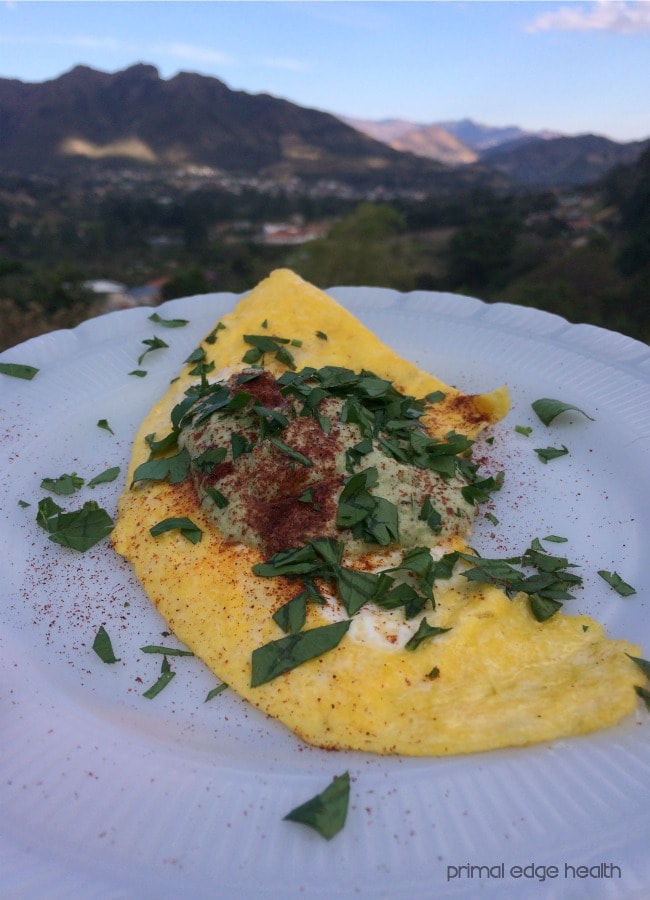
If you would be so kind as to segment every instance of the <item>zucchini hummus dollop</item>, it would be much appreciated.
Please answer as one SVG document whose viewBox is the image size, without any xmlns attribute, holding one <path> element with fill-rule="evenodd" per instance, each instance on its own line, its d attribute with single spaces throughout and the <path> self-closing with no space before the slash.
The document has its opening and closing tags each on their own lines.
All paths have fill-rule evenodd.
<svg viewBox="0 0 650 900">
<path fill-rule="evenodd" d="M 471 529 L 475 506 L 462 495 L 469 482 L 460 469 L 472 474 L 475 468 L 454 454 L 468 450 L 472 442 L 457 434 L 438 442 L 427 435 L 419 421 L 423 404 L 398 392 L 389 382 L 366 373 L 359 375 L 345 368 L 329 368 L 322 370 L 307 370 L 278 379 L 263 369 L 246 369 L 212 385 L 204 397 L 196 401 L 184 418 L 178 444 L 189 453 L 193 480 L 202 504 L 225 537 L 272 554 L 319 537 L 345 541 L 347 555 L 358 555 L 379 547 L 433 545 L 455 535 L 467 534 Z"/>
</svg>

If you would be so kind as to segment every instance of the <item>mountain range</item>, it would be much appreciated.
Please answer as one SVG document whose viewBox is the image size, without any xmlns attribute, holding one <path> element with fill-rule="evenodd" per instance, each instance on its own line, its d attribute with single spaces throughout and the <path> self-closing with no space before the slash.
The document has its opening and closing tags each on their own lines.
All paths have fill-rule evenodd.
<svg viewBox="0 0 650 900">
<path fill-rule="evenodd" d="M 308 183 L 330 180 L 371 188 L 446 191 L 478 186 L 502 189 L 510 187 L 562 187 L 594 181 L 615 164 L 635 161 L 650 141 L 640 141 L 623 144 L 593 135 L 570 137 L 547 132 L 531 133 L 517 127 L 495 128 L 468 120 L 423 124 L 394 119 L 375 122 L 342 118 L 330 113 L 303 107 L 273 96 L 233 90 L 217 78 L 183 72 L 165 81 L 154 66 L 139 63 L 113 75 L 80 65 L 53 80 L 37 83 L 0 78 L 0 172 L 24 174 L 85 172 L 111 166 L 177 167 L 204 166 L 223 174 L 287 183 L 296 178 Z"/>
<path fill-rule="evenodd" d="M 515 126 L 496 127 L 478 123 L 470 119 L 423 124 L 401 119 L 370 120 L 342 117 L 345 122 L 360 131 L 398 150 L 408 152 L 438 160 L 451 165 L 470 164 L 480 159 L 485 152 L 506 144 L 517 144 L 526 140 L 547 139 L 559 136 L 555 131 L 529 132 Z"/>
</svg>

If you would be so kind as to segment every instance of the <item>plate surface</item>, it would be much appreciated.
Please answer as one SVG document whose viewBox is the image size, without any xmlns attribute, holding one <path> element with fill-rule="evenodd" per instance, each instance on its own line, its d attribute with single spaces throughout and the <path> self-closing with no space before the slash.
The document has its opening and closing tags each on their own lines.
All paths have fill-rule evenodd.
<svg viewBox="0 0 650 900">
<path fill-rule="evenodd" d="M 227 691 L 205 703 L 215 679 L 196 658 L 170 658 L 177 677 L 152 701 L 141 695 L 159 676 L 160 658 L 140 651 L 145 644 L 174 643 L 126 565 L 105 541 L 83 554 L 56 546 L 34 522 L 43 479 L 74 471 L 87 481 L 113 465 L 125 472 L 135 429 L 199 341 L 239 299 L 230 293 L 174 300 L 156 309 L 160 317 L 189 319 L 185 328 L 164 328 L 149 319 L 152 309 L 138 308 L 87 321 L 77 328 L 38 337 L 2 354 L 2 361 L 32 364 L 40 370 L 33 382 L 0 376 L 0 809 L 0 861 L 4 896 L 15 900 L 166 897 L 219 898 L 430 898 L 434 897 L 645 898 L 650 894 L 650 727 L 645 709 L 607 732 L 528 748 L 441 759 L 382 758 L 355 753 L 326 753 L 307 746 Z M 650 656 L 649 579 L 645 565 L 650 538 L 650 348 L 632 339 L 537 311 L 448 294 L 339 287 L 329 291 L 398 352 L 468 393 L 509 385 L 513 410 L 494 431 L 493 468 L 506 470 L 506 482 L 491 508 L 498 525 L 480 516 L 473 541 L 478 550 L 495 556 L 522 553 L 533 538 L 554 534 L 568 538 L 561 551 L 580 567 L 585 586 L 564 609 L 592 614 L 615 636 L 638 641 Z M 346 827 L 331 843 L 282 817 L 346 770 L 352 777 L 351 804 Z M 113 516 L 123 477 L 56 501 L 67 510 L 93 498 Z M 545 428 L 529 406 L 539 396 L 571 402 L 594 418 L 571 413 Z M 105 625 L 120 662 L 106 666 L 91 649 L 100 624 Z M 622 599 L 597 574 L 599 568 L 617 572 L 638 591 Z M 566 445 L 569 455 L 543 465 L 533 448 Z M 169 345 L 137 361 L 155 335 Z M 527 438 L 515 426 L 534 429 Z M 128 374 L 141 367 L 146 378 Z"/>
</svg>

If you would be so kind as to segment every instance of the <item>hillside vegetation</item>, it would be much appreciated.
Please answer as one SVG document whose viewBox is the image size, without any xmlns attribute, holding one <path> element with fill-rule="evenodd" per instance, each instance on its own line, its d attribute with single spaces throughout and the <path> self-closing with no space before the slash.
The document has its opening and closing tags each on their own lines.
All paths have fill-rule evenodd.
<svg viewBox="0 0 650 900">
<path fill-rule="evenodd" d="M 57 178 L 3 177 L 0 186 L 0 350 L 48 330 L 70 326 L 112 308 L 211 291 L 246 291 L 275 267 L 288 266 L 323 288 L 344 284 L 449 291 L 548 310 L 573 321 L 593 323 L 650 343 L 650 150 L 633 165 L 616 168 L 598 184 L 570 192 L 551 191 L 508 195 L 477 187 L 442 196 L 394 197 L 300 193 L 285 187 L 238 186 L 236 190 L 196 177 L 191 182 L 160 178 L 116 177 L 109 181 L 69 183 Z M 112 279 L 126 286 L 120 299 L 97 296 L 89 283 L 96 279 Z M 280 222 L 296 241 L 277 239 Z"/>
</svg>

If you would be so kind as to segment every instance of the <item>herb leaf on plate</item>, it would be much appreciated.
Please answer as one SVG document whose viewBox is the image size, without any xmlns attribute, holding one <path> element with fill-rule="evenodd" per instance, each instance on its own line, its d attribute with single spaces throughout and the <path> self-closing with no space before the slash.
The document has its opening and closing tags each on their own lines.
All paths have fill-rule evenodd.
<svg viewBox="0 0 650 900">
<path fill-rule="evenodd" d="M 630 596 L 636 593 L 636 589 L 623 580 L 618 573 L 605 570 L 598 570 L 598 574 L 604 580 L 618 593 L 622 596 Z"/>
<path fill-rule="evenodd" d="M 348 812 L 350 788 L 349 772 L 346 772 L 337 777 L 320 793 L 287 814 L 283 819 L 306 825 L 328 840 L 334 837 L 344 827 Z"/>
<path fill-rule="evenodd" d="M 118 662 L 119 660 L 115 655 L 112 645 L 111 639 L 104 626 L 100 626 L 96 634 L 92 647 L 95 652 L 104 663 L 111 664 Z"/>
<path fill-rule="evenodd" d="M 592 417 L 578 407 L 556 399 L 548 398 L 540 398 L 531 404 L 534 411 L 542 422 L 546 425 L 550 425 L 553 420 L 563 412 L 574 411 L 579 413 L 592 421 Z"/>
</svg>

